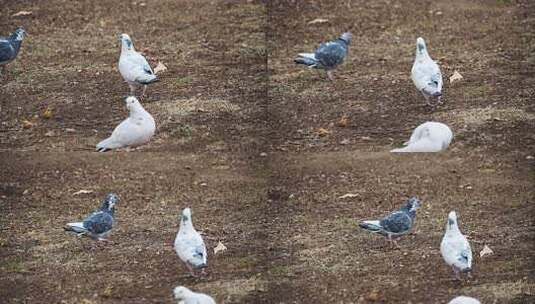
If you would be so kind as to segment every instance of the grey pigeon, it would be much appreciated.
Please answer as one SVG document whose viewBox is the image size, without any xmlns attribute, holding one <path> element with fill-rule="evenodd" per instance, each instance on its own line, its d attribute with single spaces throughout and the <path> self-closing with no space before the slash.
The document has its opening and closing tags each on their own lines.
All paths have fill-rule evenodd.
<svg viewBox="0 0 535 304">
<path fill-rule="evenodd" d="M 466 237 L 461 232 L 458 226 L 456 211 L 451 211 L 448 216 L 448 219 L 446 227 L 446 231 L 442 240 L 440 248 L 441 253 L 446 263 L 447 264 L 452 267 L 456 278 L 459 280 L 461 279 L 460 273 L 467 273 L 469 277 L 472 270 L 472 252 L 471 247 Z"/>
<path fill-rule="evenodd" d="M 417 39 L 417 43 L 415 59 L 411 72 L 411 77 L 415 86 L 423 95 L 428 105 L 431 105 L 428 100 L 431 98 L 437 98 L 437 102 L 441 104 L 442 89 L 443 83 L 441 71 L 437 63 L 433 61 L 428 53 L 424 39 L 420 37 Z"/>
<path fill-rule="evenodd" d="M 130 95 L 134 96 L 137 87 L 143 86 L 143 90 L 142 97 L 144 97 L 146 91 L 147 85 L 159 81 L 146 59 L 134 49 L 133 43 L 128 34 L 121 34 L 120 38 L 121 42 L 121 52 L 118 65 L 120 73 L 124 79 L 128 84 L 130 88 Z"/>
<path fill-rule="evenodd" d="M 348 54 L 348 49 L 352 39 L 352 34 L 348 32 L 341 35 L 338 39 L 326 43 L 322 43 L 314 53 L 300 53 L 294 61 L 297 64 L 302 64 L 311 68 L 326 70 L 328 77 L 332 82 L 334 79 L 332 73 L 339 65 L 343 63 Z"/>
<path fill-rule="evenodd" d="M 360 227 L 373 233 L 377 233 L 385 236 L 397 246 L 395 239 L 410 232 L 414 224 L 417 210 L 420 206 L 421 202 L 415 197 L 411 197 L 400 210 L 394 212 L 380 220 L 372 220 L 364 221 L 359 224 Z"/>
<path fill-rule="evenodd" d="M 18 27 L 9 37 L 0 37 L 0 65 L 4 71 L 6 68 L 6 64 L 14 60 L 17 56 L 19 52 L 22 42 L 26 35 L 25 31 L 22 27 Z"/>
<path fill-rule="evenodd" d="M 114 224 L 115 205 L 119 202 L 119 197 L 113 193 L 109 193 L 106 197 L 99 210 L 93 213 L 81 222 L 68 223 L 64 230 L 73 232 L 79 235 L 86 235 L 95 240 L 105 241 L 112 229 Z"/>
<path fill-rule="evenodd" d="M 183 286 L 176 286 L 173 292 L 175 299 L 179 301 L 178 304 L 214 304 L 216 303 L 214 299 L 206 294 L 194 292 L 187 288 Z"/>
<path fill-rule="evenodd" d="M 190 208 L 185 208 L 182 213 L 180 223 L 180 227 L 174 242 L 174 249 L 179 257 L 185 264 L 192 275 L 195 276 L 195 270 L 199 269 L 204 273 L 205 269 L 207 266 L 207 252 L 205 244 L 200 234 L 193 227 Z"/>
</svg>

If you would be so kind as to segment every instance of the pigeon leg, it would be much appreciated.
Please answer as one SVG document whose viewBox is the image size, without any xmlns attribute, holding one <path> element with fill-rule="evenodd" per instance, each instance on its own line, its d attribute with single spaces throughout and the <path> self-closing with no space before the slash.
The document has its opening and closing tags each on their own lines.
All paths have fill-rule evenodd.
<svg viewBox="0 0 535 304">
<path fill-rule="evenodd" d="M 334 81 L 334 79 L 333 72 L 330 70 L 328 70 L 327 73 L 327 75 L 330 81 Z"/>
<path fill-rule="evenodd" d="M 129 84 L 130 91 L 130 95 L 128 96 L 135 96 L 136 86 L 131 84 Z"/>
<path fill-rule="evenodd" d="M 144 85 L 143 87 L 142 96 L 141 94 L 141 99 L 144 99 L 147 88 L 147 85 Z"/>
<path fill-rule="evenodd" d="M 457 280 L 461 281 L 462 279 L 460 275 L 460 271 L 454 266 L 452 266 L 452 270 L 453 269 L 456 280 Z"/>
<path fill-rule="evenodd" d="M 194 270 L 190 264 L 189 263 L 185 263 L 186 267 L 190 273 L 193 277 L 197 277 L 197 275 L 196 275 Z"/>
<path fill-rule="evenodd" d="M 202 268 L 201 273 L 204 277 L 205 275 L 206 277 L 207 273 L 205 269 L 207 268 Z"/>
<path fill-rule="evenodd" d="M 438 96 L 437 99 L 437 103 L 439 104 L 443 104 L 442 100 L 441 102 L 441 97 L 443 96 Z"/>
</svg>

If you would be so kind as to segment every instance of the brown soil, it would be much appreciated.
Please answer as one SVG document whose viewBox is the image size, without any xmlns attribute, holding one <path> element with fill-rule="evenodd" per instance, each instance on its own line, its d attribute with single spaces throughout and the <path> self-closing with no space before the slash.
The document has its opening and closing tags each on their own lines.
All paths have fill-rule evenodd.
<svg viewBox="0 0 535 304">
<path fill-rule="evenodd" d="M 535 303 L 534 223 L 535 89 L 535 6 L 533 1 L 426 1 L 347 1 L 210 1 L 206 0 L 124 1 L 5 1 L 0 1 L 0 27 L 3 35 L 22 24 L 29 33 L 19 57 L 2 77 L 0 92 L 0 228 L 0 298 L 2 303 L 173 303 L 172 288 L 180 284 L 212 295 L 221 303 L 444 303 L 461 294 L 477 297 L 484 303 Z M 138 149 L 100 154 L 93 151 L 96 143 L 107 136 L 126 114 L 123 99 L 128 90 L 116 68 L 119 52 L 118 33 L 130 33 L 138 50 L 145 52 L 154 66 L 160 61 L 168 67 L 142 103 L 157 121 L 158 129 L 153 142 Z M 209 275 L 198 279 L 189 277 L 172 249 L 180 210 L 192 206 L 195 226 L 203 233 L 209 250 Z M 445 104 L 434 110 L 427 107 L 409 79 L 416 36 L 426 36 L 431 55 L 440 62 L 445 78 Z M 358 221 L 383 216 L 414 194 L 424 200 L 414 232 L 400 240 L 400 249 L 391 249 L 384 239 L 357 229 Z M 474 253 L 474 278 L 461 282 L 454 281 L 438 250 L 448 211 L 457 210 L 463 232 L 470 238 Z M 116 191 L 121 197 L 111 244 L 97 246 L 93 241 L 64 233 L 62 226 L 91 212 L 107 192 Z M 294 66 L 292 59 L 296 53 L 309 50 L 349 29 L 355 35 L 348 60 L 335 75 L 335 83 L 328 82 L 324 74 Z M 415 126 L 427 120 L 443 121 L 452 127 L 456 138 L 447 153 L 428 155 L 394 156 L 387 152 L 407 139 Z M 456 69 L 465 79 L 450 85 L 448 79 Z M 214 256 L 212 249 L 221 240 L 229 249 Z M 478 257 L 485 244 L 494 250 L 493 256 Z M 328 23 L 308 25 L 315 18 L 328 18 Z M 22 10 L 33 12 L 27 16 L 11 16 Z M 82 189 L 94 191 L 88 194 L 72 195 Z M 52 110 L 51 118 L 42 117 L 47 108 Z"/>
</svg>

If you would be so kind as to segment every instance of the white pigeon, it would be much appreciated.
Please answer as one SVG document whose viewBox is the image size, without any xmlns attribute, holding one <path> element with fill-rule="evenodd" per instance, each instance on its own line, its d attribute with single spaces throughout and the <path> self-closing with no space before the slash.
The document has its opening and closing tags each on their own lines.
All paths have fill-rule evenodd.
<svg viewBox="0 0 535 304">
<path fill-rule="evenodd" d="M 214 304 L 216 303 L 214 299 L 206 294 L 194 292 L 183 286 L 177 286 L 174 290 L 174 295 L 175 299 L 179 301 L 178 304 Z"/>
<path fill-rule="evenodd" d="M 186 207 L 183 211 L 181 216 L 180 227 L 174 243 L 174 248 L 178 256 L 185 264 L 192 275 L 195 276 L 195 271 L 199 269 L 204 273 L 204 270 L 207 266 L 207 250 L 201 235 L 194 229 L 191 217 L 191 209 Z"/>
<path fill-rule="evenodd" d="M 470 297 L 462 296 L 458 296 L 447 303 L 450 304 L 482 304 L 477 299 Z"/>
<path fill-rule="evenodd" d="M 457 279 L 461 280 L 460 273 L 468 273 L 469 277 L 472 270 L 472 251 L 469 243 L 467 239 L 460 231 L 458 226 L 456 213 L 455 211 L 451 211 L 448 216 L 448 220 L 445 233 L 440 246 L 441 253 L 447 265 L 451 266 Z"/>
<path fill-rule="evenodd" d="M 159 81 L 146 59 L 139 53 L 135 50 L 131 38 L 126 34 L 121 34 L 120 38 L 122 46 L 118 66 L 121 75 L 128 84 L 130 88 L 130 95 L 135 95 L 136 87 L 143 86 L 142 98 L 145 94 L 147 85 Z"/>
<path fill-rule="evenodd" d="M 423 95 L 428 105 L 430 105 L 429 100 L 431 98 L 437 98 L 437 102 L 441 104 L 442 89 L 443 83 L 441 71 L 437 63 L 431 59 L 428 53 L 424 39 L 420 37 L 417 40 L 416 54 L 411 73 L 411 77 L 415 86 Z"/>
<path fill-rule="evenodd" d="M 136 97 L 131 96 L 126 98 L 126 106 L 129 111 L 129 117 L 121 122 L 113 131 L 110 137 L 98 143 L 96 147 L 98 152 L 104 152 L 113 149 L 138 146 L 148 142 L 155 133 L 156 126 L 153 118 L 142 106 Z"/>
<path fill-rule="evenodd" d="M 453 138 L 453 134 L 450 128 L 445 124 L 437 122 L 425 122 L 417 127 L 413 132 L 409 140 L 404 143 L 405 147 L 394 149 L 390 151 L 394 153 L 399 152 L 438 152 L 446 150 L 450 144 Z"/>
</svg>

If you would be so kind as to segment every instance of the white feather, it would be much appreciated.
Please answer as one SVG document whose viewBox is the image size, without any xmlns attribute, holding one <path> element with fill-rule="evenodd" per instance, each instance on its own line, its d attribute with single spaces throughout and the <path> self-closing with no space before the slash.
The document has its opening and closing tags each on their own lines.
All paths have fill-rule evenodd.
<svg viewBox="0 0 535 304">
<path fill-rule="evenodd" d="M 191 216 L 191 212 L 189 208 L 185 208 L 182 214 L 180 227 L 175 240 L 174 247 L 177 254 L 182 261 L 192 266 L 206 265 L 207 261 L 207 250 L 201 235 L 196 231 L 192 224 Z M 202 254 L 202 258 L 195 254 L 200 251 Z"/>
<path fill-rule="evenodd" d="M 83 225 L 83 222 L 74 222 L 72 223 L 67 223 L 66 225 L 73 231 L 77 233 L 87 232 L 87 231 Z"/>
<path fill-rule="evenodd" d="M 175 299 L 179 301 L 178 303 L 189 304 L 215 304 L 215 300 L 211 297 L 205 294 L 201 293 L 194 292 L 183 286 L 179 286 L 174 288 L 174 295 Z"/>
<path fill-rule="evenodd" d="M 97 149 L 115 149 L 130 146 L 136 146 L 141 145 L 149 141 L 154 134 L 156 128 L 154 119 L 141 105 L 135 97 L 128 97 L 126 100 L 129 111 L 129 117 L 123 121 L 115 128 L 110 137 L 97 144 Z"/>
<path fill-rule="evenodd" d="M 461 271 L 472 267 L 472 253 L 470 245 L 467 239 L 460 231 L 458 227 L 456 213 L 453 211 L 449 213 L 446 231 L 442 240 L 440 248 L 441 253 L 447 265 L 452 266 Z M 463 253 L 467 256 L 467 260 L 460 259 Z M 450 224 L 451 221 L 454 224 Z"/>
<path fill-rule="evenodd" d="M 437 63 L 431 59 L 429 55 L 423 39 L 418 37 L 417 43 L 417 47 L 416 54 L 413 66 L 411 72 L 411 77 L 416 88 L 420 91 L 424 90 L 430 94 L 437 92 L 441 92 L 443 84 L 442 75 L 439 67 Z M 438 83 L 438 87 L 430 87 L 429 84 L 432 80 L 436 80 Z M 423 45 L 423 49 L 419 49 L 418 45 Z"/>
<path fill-rule="evenodd" d="M 315 54 L 313 53 L 299 53 L 298 56 L 311 59 L 316 60 Z"/>
<path fill-rule="evenodd" d="M 141 84 L 140 82 L 149 82 L 157 78 L 152 71 L 152 69 L 146 59 L 139 53 L 135 50 L 133 45 L 128 46 L 127 40 L 131 42 L 130 38 L 127 34 L 122 34 L 121 38 L 122 42 L 122 46 L 118 66 L 121 75 L 126 82 L 131 85 L 137 86 Z M 150 70 L 150 73 L 146 72 Z"/>
<path fill-rule="evenodd" d="M 405 143 L 406 147 L 391 150 L 391 152 L 438 152 L 446 150 L 450 144 L 453 138 L 453 134 L 450 128 L 444 124 L 436 122 L 425 122 L 417 127 L 412 134 L 409 141 Z"/>
<path fill-rule="evenodd" d="M 450 304 L 482 304 L 477 299 L 469 297 L 463 296 L 458 296 L 447 303 Z"/>
</svg>

